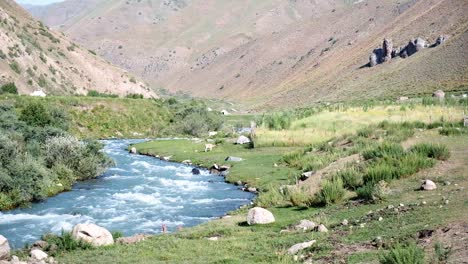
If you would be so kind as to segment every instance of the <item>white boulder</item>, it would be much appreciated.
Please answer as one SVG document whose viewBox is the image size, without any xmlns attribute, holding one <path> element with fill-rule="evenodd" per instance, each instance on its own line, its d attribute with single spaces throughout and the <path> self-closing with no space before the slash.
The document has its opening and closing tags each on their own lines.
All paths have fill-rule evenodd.
<svg viewBox="0 0 468 264">
<path fill-rule="evenodd" d="M 237 139 L 236 144 L 241 144 L 239 145 L 247 144 L 251 142 L 249 138 L 245 136 L 242 135 Z"/>
<path fill-rule="evenodd" d="M 132 147 L 130 151 L 131 154 L 137 154 L 137 149 L 134 147 Z"/>
<path fill-rule="evenodd" d="M 0 235 L 0 260 L 4 260 L 8 258 L 9 258 L 10 252 L 10 247 L 8 241 L 4 236 Z"/>
<path fill-rule="evenodd" d="M 275 218 L 271 212 L 265 209 L 259 207 L 255 207 L 251 209 L 250 209 L 247 216 L 247 222 L 249 225 L 262 224 L 267 224 L 275 222 Z"/>
<path fill-rule="evenodd" d="M 301 250 L 311 247 L 312 245 L 316 243 L 316 240 L 312 240 L 312 241 L 305 242 L 296 244 L 289 248 L 288 251 L 289 254 L 293 255 L 300 251 Z"/>
<path fill-rule="evenodd" d="M 114 242 L 112 235 L 108 230 L 104 228 L 91 223 L 87 224 L 78 224 L 73 228 L 72 233 L 72 237 L 78 240 L 81 240 L 89 243 L 95 246 L 101 246 L 112 245 Z"/>
<path fill-rule="evenodd" d="M 317 232 L 328 232 L 328 229 L 322 224 L 321 224 L 316 228 Z"/>
<path fill-rule="evenodd" d="M 306 220 L 301 220 L 298 225 L 295 226 L 295 229 L 300 230 L 304 230 L 304 231 L 308 230 L 312 230 L 316 227 L 316 223 L 312 222 L 314 221 Z"/>
<path fill-rule="evenodd" d="M 49 257 L 48 256 L 46 253 L 39 249 L 34 249 L 32 250 L 31 250 L 30 254 L 33 259 L 38 260 L 43 260 Z"/>
<path fill-rule="evenodd" d="M 424 190 L 429 191 L 434 190 L 438 187 L 436 185 L 433 181 L 429 180 L 425 180 L 422 182 L 421 189 Z"/>
</svg>

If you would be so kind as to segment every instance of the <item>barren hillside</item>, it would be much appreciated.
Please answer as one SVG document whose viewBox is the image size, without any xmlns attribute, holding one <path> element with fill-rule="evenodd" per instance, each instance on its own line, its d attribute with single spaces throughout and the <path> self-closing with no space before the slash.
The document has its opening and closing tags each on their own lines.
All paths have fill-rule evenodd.
<svg viewBox="0 0 468 264">
<path fill-rule="evenodd" d="M 1 0 L 0 5 L 0 84 L 14 82 L 20 93 L 29 93 L 40 88 L 49 94 L 84 94 L 91 90 L 122 95 L 137 93 L 147 96 L 156 96 L 153 92 L 131 74 L 112 65 L 95 55 L 93 51 L 81 47 L 71 42 L 60 33 L 54 32 L 32 17 L 12 0 Z"/>
<path fill-rule="evenodd" d="M 123 0 L 88 1 L 86 5 L 70 0 L 46 7 L 41 14 L 34 12 L 47 23 L 61 30 L 78 42 L 114 63 L 144 78 L 154 87 L 183 92 L 197 96 L 235 100 L 258 106 L 296 105 L 319 101 L 334 101 L 374 97 L 395 97 L 408 94 L 429 93 L 436 89 L 466 89 L 468 55 L 464 51 L 467 42 L 468 2 L 461 0 L 398 0 L 354 1 L 332 0 L 317 1 L 307 0 L 222 1 L 208 0 L 151 0 L 147 1 Z M 405 46 L 409 40 L 421 37 L 431 44 L 441 35 L 447 35 L 448 39 L 443 45 L 433 48 L 428 48 L 406 59 L 396 58 L 387 63 L 371 68 L 366 67 L 370 53 L 381 45 L 384 38 L 392 39 L 395 47 Z"/>
</svg>

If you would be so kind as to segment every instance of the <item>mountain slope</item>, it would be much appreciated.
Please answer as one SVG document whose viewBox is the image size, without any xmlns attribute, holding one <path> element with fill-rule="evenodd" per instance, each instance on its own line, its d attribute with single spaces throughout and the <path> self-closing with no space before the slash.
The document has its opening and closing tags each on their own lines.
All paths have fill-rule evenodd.
<svg viewBox="0 0 468 264">
<path fill-rule="evenodd" d="M 255 1 L 245 0 L 236 1 L 194 0 L 154 0 L 142 1 L 104 0 L 83 8 L 74 8 L 74 18 L 54 24 L 54 15 L 48 15 L 46 21 L 59 28 L 78 42 L 94 50 L 112 62 L 142 77 L 155 86 L 173 91 L 180 91 L 197 96 L 235 100 L 258 106 L 296 105 L 319 101 L 333 101 L 383 96 L 396 96 L 419 93 L 428 93 L 441 88 L 446 90 L 459 89 L 467 85 L 467 54 L 464 50 L 468 19 L 468 2 L 461 0 L 398 0 L 354 1 L 332 0 L 319 1 L 303 0 L 288 1 L 276 0 Z M 396 45 L 403 46 L 410 40 L 420 36 L 432 43 L 442 34 L 451 36 L 443 46 L 424 50 L 408 59 L 396 59 L 373 68 L 362 67 L 368 62 L 369 54 L 380 45 L 384 38 L 391 38 Z M 72 0 L 48 6 L 48 14 L 52 14 L 58 10 L 75 6 Z"/>
<path fill-rule="evenodd" d="M 50 94 L 86 94 L 88 90 L 124 95 L 131 93 L 139 93 L 148 96 L 155 96 L 154 92 L 150 91 L 143 83 L 138 81 L 130 74 L 110 64 L 89 51 L 80 47 L 66 39 L 63 35 L 50 30 L 41 23 L 35 20 L 12 0 L 0 1 L 0 85 L 5 83 L 14 82 L 20 93 L 29 93 L 37 89 L 41 89 Z"/>
</svg>

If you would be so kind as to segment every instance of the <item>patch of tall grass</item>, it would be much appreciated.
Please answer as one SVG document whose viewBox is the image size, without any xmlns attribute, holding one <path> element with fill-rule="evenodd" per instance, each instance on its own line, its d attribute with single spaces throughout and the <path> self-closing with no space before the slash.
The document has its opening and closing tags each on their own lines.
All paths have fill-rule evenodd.
<svg viewBox="0 0 468 264">
<path fill-rule="evenodd" d="M 419 248 L 415 243 L 411 243 L 406 245 L 398 245 L 393 248 L 387 253 L 380 257 L 380 263 L 383 264 L 424 264 L 425 262 L 424 257 L 424 253 L 423 249 Z"/>
<path fill-rule="evenodd" d="M 412 147 L 410 151 L 414 153 L 439 160 L 447 160 L 450 156 L 450 152 L 447 147 L 442 145 L 429 143 L 422 143 L 416 145 Z"/>
<path fill-rule="evenodd" d="M 321 189 L 319 193 L 317 194 L 317 198 L 316 202 L 320 204 L 327 205 L 329 205 L 341 202 L 344 198 L 346 191 L 343 185 L 343 180 L 340 178 L 336 177 L 329 180 L 324 180 L 321 185 Z"/>
</svg>

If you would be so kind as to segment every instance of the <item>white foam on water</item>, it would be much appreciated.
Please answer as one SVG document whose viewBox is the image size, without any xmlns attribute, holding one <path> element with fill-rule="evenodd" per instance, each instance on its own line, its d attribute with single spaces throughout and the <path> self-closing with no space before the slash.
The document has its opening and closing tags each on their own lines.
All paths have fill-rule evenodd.
<svg viewBox="0 0 468 264">
<path fill-rule="evenodd" d="M 163 179 L 162 178 L 158 180 L 162 185 L 168 187 L 181 189 L 185 191 L 196 191 L 207 190 L 209 189 L 208 184 L 209 183 L 203 182 L 197 182 L 185 180 L 181 180 Z"/>
<path fill-rule="evenodd" d="M 197 204 L 206 204 L 217 203 L 234 202 L 238 201 L 242 202 L 243 201 L 247 202 L 250 200 L 246 199 L 237 198 L 239 199 L 232 198 L 220 199 L 209 198 L 205 198 L 207 199 L 202 199 L 196 200 L 192 203 Z"/>
<path fill-rule="evenodd" d="M 138 202 L 155 205 L 160 204 L 161 204 L 160 197 L 159 193 L 148 194 L 129 192 L 125 193 L 117 193 L 113 195 L 112 196 L 117 199 L 127 201 L 134 202 Z"/>
<path fill-rule="evenodd" d="M 18 214 L 4 214 L 0 213 L 0 224 L 10 224 L 13 222 L 27 221 L 31 221 L 31 220 L 48 222 L 51 220 L 59 219 L 64 220 L 68 220 L 81 218 L 82 216 L 78 214 L 79 215 L 63 214 L 44 214 L 44 215 L 26 214 L 22 213 Z"/>
</svg>

